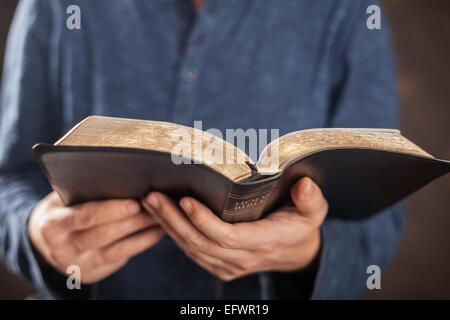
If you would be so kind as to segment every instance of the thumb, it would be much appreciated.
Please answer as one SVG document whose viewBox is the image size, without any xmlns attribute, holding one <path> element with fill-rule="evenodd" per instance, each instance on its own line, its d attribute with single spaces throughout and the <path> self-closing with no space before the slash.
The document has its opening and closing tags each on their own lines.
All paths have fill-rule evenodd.
<svg viewBox="0 0 450 320">
<path fill-rule="evenodd" d="M 328 204 L 321 191 L 321 190 L 317 184 L 313 182 L 310 178 L 304 177 L 292 186 L 291 191 L 291 198 L 295 205 L 298 212 L 304 217 L 312 220 L 321 224 L 325 217 L 328 211 Z"/>
</svg>

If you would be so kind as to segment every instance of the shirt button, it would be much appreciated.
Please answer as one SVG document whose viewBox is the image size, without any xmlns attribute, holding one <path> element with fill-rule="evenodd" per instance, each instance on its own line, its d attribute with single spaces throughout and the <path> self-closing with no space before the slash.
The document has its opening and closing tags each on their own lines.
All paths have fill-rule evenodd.
<svg viewBox="0 0 450 320">
<path fill-rule="evenodd" d="M 193 42 L 194 42 L 194 44 L 200 45 L 204 42 L 205 38 L 205 34 L 201 33 L 203 34 L 198 35 L 197 38 L 195 38 Z"/>
<path fill-rule="evenodd" d="M 198 71 L 196 68 L 190 67 L 186 69 L 183 75 L 183 76 L 186 81 L 191 83 L 195 81 L 198 75 Z"/>
<path fill-rule="evenodd" d="M 183 102 L 179 102 L 181 103 L 178 103 L 177 108 L 177 112 L 178 114 L 182 114 L 186 113 L 186 112 L 188 108 L 188 107 L 187 103 Z"/>
</svg>

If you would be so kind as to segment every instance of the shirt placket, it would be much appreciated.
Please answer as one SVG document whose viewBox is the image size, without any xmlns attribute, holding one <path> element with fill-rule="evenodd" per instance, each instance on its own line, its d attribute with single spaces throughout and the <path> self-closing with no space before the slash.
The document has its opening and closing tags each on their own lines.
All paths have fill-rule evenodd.
<svg viewBox="0 0 450 320">
<path fill-rule="evenodd" d="M 181 56 L 179 66 L 176 77 L 176 87 L 174 101 L 174 106 L 172 112 L 172 121 L 178 123 L 192 126 L 194 120 L 201 120 L 199 119 L 193 119 L 195 104 L 194 94 L 199 81 L 202 76 L 202 72 L 206 72 L 205 67 L 202 63 L 205 46 L 208 39 L 208 35 L 210 35 L 217 21 L 218 7 L 215 0 L 205 1 L 198 15 L 187 40 L 184 52 Z"/>
</svg>

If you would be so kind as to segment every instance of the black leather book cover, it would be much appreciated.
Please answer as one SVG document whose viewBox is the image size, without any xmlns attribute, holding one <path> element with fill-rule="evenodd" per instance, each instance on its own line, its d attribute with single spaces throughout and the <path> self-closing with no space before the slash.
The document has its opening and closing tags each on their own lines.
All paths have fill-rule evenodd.
<svg viewBox="0 0 450 320">
<path fill-rule="evenodd" d="M 225 221 L 234 222 L 255 220 L 274 210 L 288 200 L 290 187 L 301 177 L 307 176 L 313 179 L 321 188 L 329 204 L 329 215 L 350 219 L 358 219 L 368 217 L 402 199 L 437 178 L 450 172 L 450 161 L 401 153 L 363 148 L 337 148 L 313 152 L 296 160 L 277 175 L 256 177 L 240 182 L 234 182 L 205 165 L 199 164 L 173 164 L 169 153 L 140 149 L 108 147 L 66 146 L 58 146 L 46 144 L 38 144 L 33 147 L 34 154 L 52 186 L 62 199 L 66 206 L 86 201 L 116 198 L 140 198 L 153 189 L 167 194 L 176 199 L 182 196 L 194 196 L 206 205 Z"/>
</svg>

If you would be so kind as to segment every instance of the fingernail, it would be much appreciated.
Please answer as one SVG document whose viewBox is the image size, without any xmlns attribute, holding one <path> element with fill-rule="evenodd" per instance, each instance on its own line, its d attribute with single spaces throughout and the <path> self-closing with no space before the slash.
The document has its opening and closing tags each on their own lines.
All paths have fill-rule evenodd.
<svg viewBox="0 0 450 320">
<path fill-rule="evenodd" d="M 188 214 L 190 214 L 192 211 L 192 205 L 190 200 L 188 199 L 183 199 L 180 201 L 180 205 L 183 210 Z"/>
<path fill-rule="evenodd" d="M 311 180 L 307 179 L 306 185 L 304 186 L 303 187 L 303 191 L 301 195 L 302 198 L 306 200 L 308 200 L 312 198 L 313 194 L 313 186 Z"/>
<path fill-rule="evenodd" d="M 155 195 L 154 194 L 150 194 L 147 198 L 146 201 L 155 209 L 159 209 L 160 205 L 159 201 Z"/>
<path fill-rule="evenodd" d="M 127 214 L 134 214 L 140 211 L 140 205 L 133 201 L 128 201 L 124 204 L 123 209 Z"/>
</svg>

